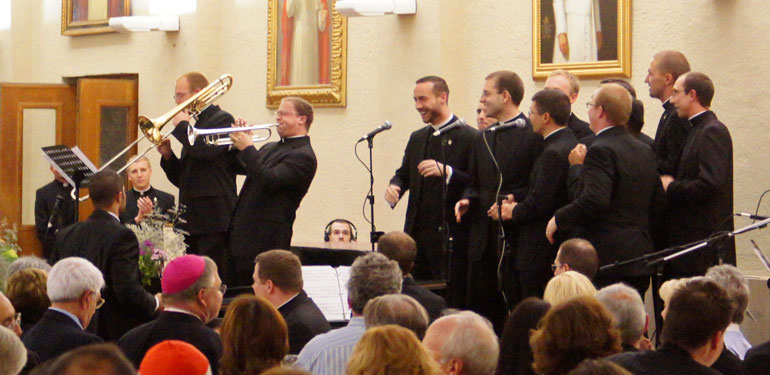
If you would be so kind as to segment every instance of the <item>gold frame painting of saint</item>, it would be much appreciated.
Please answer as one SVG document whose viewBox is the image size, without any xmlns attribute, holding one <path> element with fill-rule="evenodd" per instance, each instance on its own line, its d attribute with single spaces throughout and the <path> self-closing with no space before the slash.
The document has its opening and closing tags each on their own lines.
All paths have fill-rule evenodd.
<svg viewBox="0 0 770 375">
<path fill-rule="evenodd" d="M 545 79 L 553 70 L 564 69 L 580 77 L 631 76 L 631 0 L 533 0 L 533 76 L 537 79 Z"/>
<path fill-rule="evenodd" d="M 267 108 L 277 108 L 282 98 L 289 96 L 301 96 L 317 107 L 344 107 L 346 103 L 346 65 L 347 19 L 339 15 L 334 9 L 334 0 L 268 0 L 268 44 L 267 81 Z"/>
<path fill-rule="evenodd" d="M 61 34 L 73 36 L 78 35 L 94 34 L 115 32 L 108 27 L 110 17 L 130 16 L 130 0 L 62 0 L 62 9 Z"/>
</svg>

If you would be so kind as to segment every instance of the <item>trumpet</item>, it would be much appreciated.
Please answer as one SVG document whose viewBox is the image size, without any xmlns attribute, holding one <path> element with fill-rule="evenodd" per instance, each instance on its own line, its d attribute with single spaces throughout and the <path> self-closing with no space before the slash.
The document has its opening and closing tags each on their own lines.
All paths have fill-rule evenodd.
<svg viewBox="0 0 770 375">
<path fill-rule="evenodd" d="M 188 126 L 188 140 L 191 145 L 194 144 L 198 137 L 204 137 L 204 142 L 208 145 L 218 146 L 231 145 L 233 144 L 232 140 L 228 135 L 235 132 L 240 132 L 260 130 L 267 130 L 267 136 L 253 135 L 251 140 L 254 142 L 261 142 L 267 140 L 272 134 L 271 128 L 279 126 L 276 124 L 261 124 L 259 125 L 251 125 L 244 127 L 216 128 L 212 129 L 198 129 L 192 126 Z"/>
</svg>

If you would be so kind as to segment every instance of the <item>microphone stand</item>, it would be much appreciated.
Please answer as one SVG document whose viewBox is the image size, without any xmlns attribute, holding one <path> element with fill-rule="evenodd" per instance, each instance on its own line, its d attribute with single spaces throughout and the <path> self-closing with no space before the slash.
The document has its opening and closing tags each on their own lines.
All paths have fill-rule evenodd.
<svg viewBox="0 0 770 375">
<path fill-rule="evenodd" d="M 375 200 L 373 186 L 374 188 L 373 163 L 373 137 L 367 137 L 368 146 L 369 150 L 369 163 L 370 185 L 370 189 L 366 199 L 370 202 L 370 207 L 371 227 L 370 234 L 371 250 L 375 252 L 375 245 L 384 232 L 380 232 L 376 231 L 374 212 L 374 208 Z"/>
</svg>

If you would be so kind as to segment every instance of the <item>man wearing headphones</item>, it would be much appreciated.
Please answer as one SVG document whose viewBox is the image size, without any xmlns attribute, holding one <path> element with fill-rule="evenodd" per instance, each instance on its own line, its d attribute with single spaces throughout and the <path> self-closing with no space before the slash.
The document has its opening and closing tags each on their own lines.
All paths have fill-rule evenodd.
<svg viewBox="0 0 770 375">
<path fill-rule="evenodd" d="M 353 223 L 345 219 L 335 219 L 327 224 L 324 231 L 324 241 L 333 243 L 340 242 L 348 243 L 351 242 L 356 242 L 357 236 L 357 229 Z"/>
</svg>

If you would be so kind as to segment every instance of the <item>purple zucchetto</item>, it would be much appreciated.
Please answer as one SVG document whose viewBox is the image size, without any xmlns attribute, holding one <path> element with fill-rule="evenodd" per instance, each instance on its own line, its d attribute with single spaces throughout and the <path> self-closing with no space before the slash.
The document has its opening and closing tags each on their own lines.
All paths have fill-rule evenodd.
<svg viewBox="0 0 770 375">
<path fill-rule="evenodd" d="M 202 257 L 195 255 L 185 255 L 174 259 L 168 264 L 163 272 L 161 281 L 162 291 L 165 294 L 174 294 L 183 291 L 191 286 L 203 275 L 205 267 L 205 262 Z"/>
</svg>

